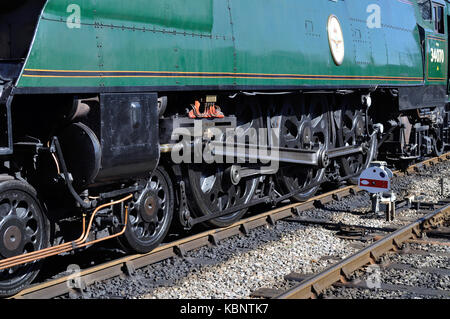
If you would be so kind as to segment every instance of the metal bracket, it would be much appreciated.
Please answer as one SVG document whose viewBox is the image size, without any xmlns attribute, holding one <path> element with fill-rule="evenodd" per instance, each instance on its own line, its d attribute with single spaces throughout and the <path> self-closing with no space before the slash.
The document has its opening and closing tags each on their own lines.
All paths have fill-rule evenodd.
<svg viewBox="0 0 450 319">
<path fill-rule="evenodd" d="M 189 208 L 187 202 L 186 190 L 184 181 L 180 181 L 179 183 L 180 189 L 180 200 L 179 219 L 180 221 L 185 230 L 189 230 L 192 228 L 191 221 L 192 220 Z"/>
<path fill-rule="evenodd" d="M 380 203 L 386 205 L 385 213 L 386 219 L 389 222 L 394 221 L 396 213 L 396 199 L 397 199 L 394 193 L 392 192 L 388 196 L 384 196 L 384 194 L 374 194 L 371 196 L 372 204 L 372 212 L 376 214 L 380 214 Z"/>
<path fill-rule="evenodd" d="M 133 262 L 131 261 L 127 261 L 125 262 L 124 263 L 122 269 L 125 274 L 130 277 L 132 277 L 136 270 Z"/>
</svg>

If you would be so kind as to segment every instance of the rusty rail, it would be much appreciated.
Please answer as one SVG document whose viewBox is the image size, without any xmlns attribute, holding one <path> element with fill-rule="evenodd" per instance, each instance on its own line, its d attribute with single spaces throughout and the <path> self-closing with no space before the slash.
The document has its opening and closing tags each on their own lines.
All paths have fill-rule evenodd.
<svg viewBox="0 0 450 319">
<path fill-rule="evenodd" d="M 313 276 L 277 297 L 279 299 L 302 299 L 317 298 L 325 290 L 338 282 L 346 283 L 353 272 L 369 264 L 375 264 L 380 257 L 390 251 L 400 249 L 402 244 L 411 240 L 415 240 L 421 235 L 423 231 L 439 225 L 450 215 L 450 204 L 433 212 L 411 224 L 400 229 L 371 245 L 359 252 L 328 268 L 322 272 Z"/>
</svg>

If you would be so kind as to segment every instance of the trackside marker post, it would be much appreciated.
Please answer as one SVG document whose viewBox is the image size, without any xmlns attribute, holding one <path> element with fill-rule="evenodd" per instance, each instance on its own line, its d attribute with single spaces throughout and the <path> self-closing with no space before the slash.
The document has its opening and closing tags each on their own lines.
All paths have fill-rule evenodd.
<svg viewBox="0 0 450 319">
<path fill-rule="evenodd" d="M 391 186 L 391 180 L 393 176 L 393 172 L 388 168 L 386 162 L 372 162 L 369 168 L 363 171 L 359 178 L 358 184 L 359 188 L 372 194 L 372 211 L 377 214 L 379 213 L 379 207 L 380 203 L 386 204 L 386 221 L 392 221 L 395 217 L 395 205 L 396 197 L 393 192 L 389 193 Z"/>
</svg>

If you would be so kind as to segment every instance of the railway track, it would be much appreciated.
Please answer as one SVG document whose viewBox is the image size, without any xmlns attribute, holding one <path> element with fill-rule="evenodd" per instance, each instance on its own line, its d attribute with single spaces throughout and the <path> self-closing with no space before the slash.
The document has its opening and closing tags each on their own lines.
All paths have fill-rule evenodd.
<svg viewBox="0 0 450 319">
<path fill-rule="evenodd" d="M 122 275 L 132 276 L 135 270 L 161 261 L 170 258 L 178 256 L 182 257 L 188 252 L 209 245 L 218 245 L 220 241 L 233 236 L 248 234 L 250 230 L 261 226 L 274 225 L 277 221 L 288 218 L 297 218 L 302 212 L 331 202 L 361 191 L 355 186 L 348 186 L 315 197 L 306 202 L 287 205 L 261 214 L 244 219 L 229 227 L 211 230 L 172 242 L 163 245 L 148 254 L 126 256 L 82 270 L 74 274 L 34 285 L 11 298 L 22 299 L 45 299 L 58 297 L 71 293 L 76 293 L 91 284 Z M 441 156 L 413 165 L 403 172 L 395 172 L 396 175 L 420 173 L 422 168 L 450 159 L 450 152 Z"/>
<path fill-rule="evenodd" d="M 450 293 L 448 290 L 448 285 L 444 282 L 440 284 L 440 277 L 448 277 L 450 274 L 450 270 L 446 267 L 430 265 L 429 258 L 440 258 L 448 262 L 450 255 L 448 251 L 444 252 L 440 251 L 441 248 L 449 246 L 449 241 L 430 241 L 426 240 L 409 240 L 401 250 L 389 252 L 387 260 L 369 267 L 370 272 L 365 271 L 346 283 L 338 282 L 333 285 L 333 289 L 324 293 L 324 298 L 348 298 L 348 295 L 360 295 L 369 297 L 375 288 L 377 292 L 381 291 L 387 294 L 392 294 L 409 298 L 450 298 Z M 412 285 L 403 283 L 403 278 L 395 278 L 401 274 L 402 277 L 410 277 L 412 280 L 421 278 L 424 282 L 416 280 Z M 412 247 L 427 247 L 427 251 L 417 248 Z M 389 283 L 382 282 L 390 279 L 394 283 Z M 398 258 L 402 262 L 395 262 Z M 426 277 L 432 277 L 431 281 Z"/>
<path fill-rule="evenodd" d="M 416 270 L 437 274 L 450 275 L 450 269 L 429 268 L 423 267 L 418 269 L 408 264 L 387 262 L 377 265 L 381 258 L 387 254 L 407 254 L 427 256 L 432 255 L 438 255 L 450 257 L 449 253 L 425 252 L 419 250 L 403 249 L 404 244 L 412 243 L 435 246 L 450 246 L 450 241 L 448 236 L 446 240 L 430 241 L 426 239 L 420 239 L 428 232 L 433 231 L 433 236 L 445 238 L 449 234 L 442 231 L 440 236 L 434 229 L 449 223 L 450 219 L 450 198 L 445 205 L 413 223 L 399 229 L 353 255 L 315 275 L 308 277 L 293 273 L 285 277 L 288 281 L 298 281 L 299 283 L 290 289 L 275 297 L 279 299 L 305 299 L 321 297 L 327 289 L 333 286 L 341 288 L 354 289 L 377 289 L 392 291 L 403 291 L 421 296 L 422 295 L 450 297 L 449 291 L 401 285 L 384 284 L 375 280 L 362 279 L 360 275 L 352 279 L 354 272 L 365 269 L 362 274 L 367 276 L 367 269 L 371 274 L 374 268 L 379 272 L 391 269 Z M 382 273 L 378 273 L 375 277 L 380 278 Z M 263 297 L 264 292 L 260 292 L 259 296 Z M 266 290 L 266 296 L 271 292 Z M 376 265 L 375 268 L 369 265 Z"/>
</svg>

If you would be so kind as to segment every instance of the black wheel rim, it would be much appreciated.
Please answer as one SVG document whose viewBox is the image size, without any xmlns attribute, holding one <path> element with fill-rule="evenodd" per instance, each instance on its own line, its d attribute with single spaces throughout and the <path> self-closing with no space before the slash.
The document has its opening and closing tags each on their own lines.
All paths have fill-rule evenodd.
<svg viewBox="0 0 450 319">
<path fill-rule="evenodd" d="M 171 206 L 172 197 L 171 190 L 167 180 L 162 172 L 156 170 L 148 181 L 146 189 L 140 194 L 138 202 L 131 203 L 129 210 L 127 233 L 132 240 L 130 244 L 134 249 L 136 246 L 145 247 L 152 247 L 160 242 L 170 225 L 172 204 Z"/>
<path fill-rule="evenodd" d="M 45 225 L 46 225 L 44 216 L 40 207 L 34 196 L 20 190 L 8 190 L 0 194 L 0 258 L 3 259 L 43 249 L 47 246 Z M 3 291 L 8 290 L 12 291 L 26 283 L 35 275 L 36 262 L 27 264 L 21 265 L 6 269 L 0 270 L 0 287 Z"/>
</svg>

